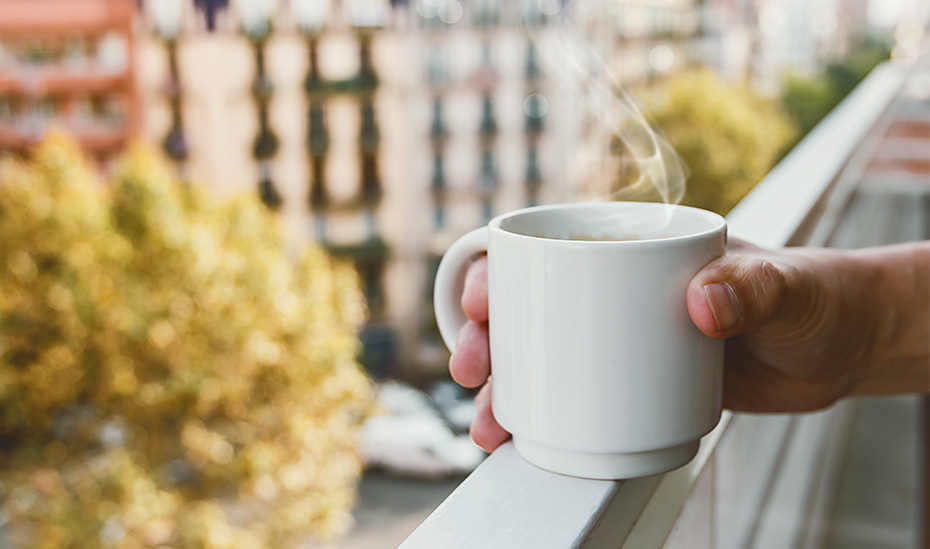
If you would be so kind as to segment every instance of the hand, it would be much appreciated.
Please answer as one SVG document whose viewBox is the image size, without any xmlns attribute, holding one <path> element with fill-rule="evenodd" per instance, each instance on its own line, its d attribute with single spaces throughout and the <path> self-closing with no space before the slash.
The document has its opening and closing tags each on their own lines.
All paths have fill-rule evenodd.
<svg viewBox="0 0 930 549">
<path fill-rule="evenodd" d="M 930 289 L 930 247 L 925 243 L 853 252 L 809 248 L 763 249 L 731 238 L 728 253 L 705 267 L 692 280 L 687 291 L 687 306 L 695 326 L 711 338 L 726 338 L 723 402 L 728 409 L 751 412 L 794 412 L 821 409 L 848 395 L 927 391 L 930 379 L 926 366 L 930 350 Z M 459 333 L 456 352 L 450 359 L 451 376 L 466 388 L 484 385 L 476 397 L 478 412 L 470 433 L 476 443 L 490 452 L 510 437 L 495 421 L 491 407 L 490 353 L 488 341 L 487 260 L 483 257 L 470 266 L 461 303 L 469 320 Z"/>
<path fill-rule="evenodd" d="M 481 447 L 490 452 L 507 440 L 510 435 L 495 421 L 491 407 L 490 352 L 489 347 L 488 312 L 487 257 L 483 256 L 474 262 L 467 273 L 462 299 L 462 306 L 468 320 L 459 332 L 456 345 L 456 351 L 450 358 L 450 371 L 454 380 L 463 386 L 471 388 L 482 386 L 475 398 L 477 409 L 477 415 L 470 429 L 471 438 Z"/>
</svg>

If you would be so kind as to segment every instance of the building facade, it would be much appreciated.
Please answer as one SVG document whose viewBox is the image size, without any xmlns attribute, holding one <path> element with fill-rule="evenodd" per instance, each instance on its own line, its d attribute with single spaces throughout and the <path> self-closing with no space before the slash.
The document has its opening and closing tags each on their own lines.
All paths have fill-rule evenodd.
<svg viewBox="0 0 930 549">
<path fill-rule="evenodd" d="M 347 3 L 315 12 L 315 21 L 292 4 L 272 12 L 275 31 L 264 36 L 238 32 L 244 23 L 221 13 L 216 32 L 187 33 L 169 41 L 154 31 L 145 37 L 141 59 L 145 133 L 177 159 L 185 178 L 229 190 L 255 189 L 276 210 L 296 245 L 313 240 L 354 261 L 364 285 L 371 317 L 362 334 L 366 364 L 375 376 L 431 377 L 442 371 L 448 356 L 438 336 L 432 314 L 432 278 L 443 250 L 458 236 L 487 222 L 493 215 L 529 205 L 578 199 L 583 177 L 572 155 L 584 127 L 579 109 L 543 69 L 539 50 L 557 31 L 553 19 L 535 6 L 492 2 L 462 4 L 448 0 L 444 3 L 367 7 L 362 18 Z M 183 13 L 185 27 L 194 26 L 198 14 L 189 6 Z M 185 144 L 174 154 L 167 146 L 180 140 Z M 164 93 L 177 88 L 177 97 Z"/>
</svg>

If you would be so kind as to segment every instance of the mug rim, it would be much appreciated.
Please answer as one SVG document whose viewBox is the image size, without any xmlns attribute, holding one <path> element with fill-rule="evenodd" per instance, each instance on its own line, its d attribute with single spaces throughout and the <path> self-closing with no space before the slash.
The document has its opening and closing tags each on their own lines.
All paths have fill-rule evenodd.
<svg viewBox="0 0 930 549">
<path fill-rule="evenodd" d="M 499 231 L 515 237 L 561 245 L 609 246 L 614 245 L 634 246 L 647 244 L 652 245 L 659 242 L 666 243 L 673 243 L 702 238 L 727 230 L 727 224 L 724 217 L 712 211 L 685 205 L 643 202 L 621 201 L 596 201 L 552 204 L 529 207 L 501 214 L 491 219 L 488 223 L 488 228 L 493 231 Z M 697 232 L 678 236 L 632 240 L 577 240 L 550 238 L 524 234 L 506 229 L 500 225 L 506 220 L 521 215 L 554 210 L 581 209 L 604 206 L 609 207 L 627 207 L 647 209 L 668 208 L 690 210 L 710 220 L 713 224 L 712 228 Z"/>
</svg>

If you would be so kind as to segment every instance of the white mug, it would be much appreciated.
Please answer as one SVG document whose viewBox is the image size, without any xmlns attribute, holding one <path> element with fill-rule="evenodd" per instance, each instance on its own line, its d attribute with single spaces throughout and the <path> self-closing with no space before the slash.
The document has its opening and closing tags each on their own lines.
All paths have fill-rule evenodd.
<svg viewBox="0 0 930 549">
<path fill-rule="evenodd" d="M 726 252 L 726 222 L 718 214 L 689 207 L 647 203 L 609 202 L 537 206 L 501 215 L 453 243 L 439 264 L 434 291 L 435 313 L 443 340 L 454 353 L 458 331 L 466 321 L 460 302 L 468 261 L 479 253 L 488 253 L 490 351 L 493 386 L 492 409 L 497 422 L 511 434 L 518 453 L 530 463 L 554 472 L 593 479 L 634 478 L 668 471 L 688 463 L 698 451 L 700 438 L 716 426 L 721 412 L 723 341 L 709 338 L 696 329 L 687 312 L 686 289 L 692 277 L 705 265 Z"/>
</svg>

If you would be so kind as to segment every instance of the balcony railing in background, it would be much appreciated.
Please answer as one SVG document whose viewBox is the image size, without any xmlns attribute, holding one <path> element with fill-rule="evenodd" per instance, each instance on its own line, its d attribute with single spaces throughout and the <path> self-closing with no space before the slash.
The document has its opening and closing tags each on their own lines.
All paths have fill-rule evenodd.
<svg viewBox="0 0 930 549">
<path fill-rule="evenodd" d="M 135 6 L 130 0 L 48 0 L 33 2 L 19 0 L 0 2 L 0 37 L 20 50 L 35 46 L 35 42 L 55 45 L 55 53 L 38 48 L 39 59 L 27 61 L 13 55 L 4 58 L 0 43 L 0 108 L 0 132 L 0 150 L 24 151 L 36 145 L 52 127 L 72 134 L 87 152 L 101 159 L 121 150 L 137 131 L 140 123 L 140 99 L 136 88 L 135 55 Z"/>
<path fill-rule="evenodd" d="M 445 500 L 402 545 L 404 549 L 513 547 L 555 548 L 578 547 L 685 547 L 822 547 L 832 511 L 838 476 L 856 403 L 848 399 L 823 412 L 799 415 L 750 415 L 725 412 L 718 427 L 703 439 L 699 453 L 689 465 L 665 475 L 624 481 L 597 481 L 567 477 L 540 470 L 520 459 L 510 442 L 495 452 Z M 872 158 L 891 124 L 887 115 L 908 77 L 909 67 L 889 63 L 879 66 L 754 189 L 728 216 L 730 234 L 766 247 L 837 244 L 839 225 L 855 190 L 874 163 Z M 928 196 L 929 184 L 912 192 Z M 928 153 L 925 146 L 916 159 Z M 912 234 L 906 238 L 929 238 Z"/>
</svg>

